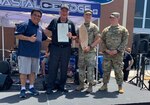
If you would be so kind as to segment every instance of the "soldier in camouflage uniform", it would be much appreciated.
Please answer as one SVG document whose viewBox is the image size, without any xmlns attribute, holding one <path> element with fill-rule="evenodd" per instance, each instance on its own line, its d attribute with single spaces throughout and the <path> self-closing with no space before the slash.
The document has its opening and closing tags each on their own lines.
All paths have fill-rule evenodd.
<svg viewBox="0 0 150 105">
<path fill-rule="evenodd" d="M 86 87 L 84 87 L 84 83 L 86 78 L 86 68 L 87 70 L 87 81 L 89 84 L 89 85 L 86 91 L 87 93 L 91 93 L 93 89 L 92 88 L 93 78 L 93 74 L 96 63 L 96 51 L 95 47 L 100 41 L 100 36 L 98 27 L 93 23 L 91 21 L 92 15 L 92 11 L 90 10 L 86 10 L 84 13 L 84 18 L 85 22 L 83 24 L 85 27 L 85 29 L 87 32 L 88 41 L 86 46 L 82 47 L 80 37 L 80 31 L 83 31 L 81 30 L 78 31 L 80 47 L 79 45 L 79 60 L 78 64 L 79 68 L 79 79 L 80 83 L 78 87 L 75 89 L 78 91 L 82 90 Z M 81 35 L 83 35 L 82 33 Z"/>
<path fill-rule="evenodd" d="M 98 90 L 107 90 L 107 86 L 108 82 L 109 82 L 111 69 L 114 69 L 116 81 L 118 85 L 118 92 L 120 93 L 124 93 L 124 91 L 122 87 L 123 81 L 123 75 L 122 71 L 123 67 L 123 58 L 124 50 L 126 46 L 128 41 L 128 37 L 129 35 L 128 30 L 124 27 L 120 25 L 119 24 L 118 22 L 120 17 L 120 13 L 116 12 L 113 12 L 110 16 L 110 21 L 111 25 L 107 27 L 103 30 L 101 35 L 102 45 L 102 50 L 104 54 L 103 70 L 104 74 L 103 75 L 103 86 Z"/>
</svg>

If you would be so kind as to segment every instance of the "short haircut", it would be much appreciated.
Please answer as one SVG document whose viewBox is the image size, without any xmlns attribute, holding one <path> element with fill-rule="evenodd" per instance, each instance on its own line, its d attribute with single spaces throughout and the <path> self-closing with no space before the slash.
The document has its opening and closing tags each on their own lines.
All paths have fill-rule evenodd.
<svg viewBox="0 0 150 105">
<path fill-rule="evenodd" d="M 42 17 L 42 11 L 38 9 L 34 9 L 31 11 L 31 15 L 35 12 L 39 12 L 41 15 Z"/>
</svg>

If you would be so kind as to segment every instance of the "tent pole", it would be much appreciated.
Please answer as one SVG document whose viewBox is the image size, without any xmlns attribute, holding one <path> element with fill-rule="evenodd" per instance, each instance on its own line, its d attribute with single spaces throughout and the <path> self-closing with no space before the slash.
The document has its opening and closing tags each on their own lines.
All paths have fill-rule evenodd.
<svg viewBox="0 0 150 105">
<path fill-rule="evenodd" d="M 96 59 L 96 80 L 98 83 L 98 71 L 99 73 L 98 68 L 98 62 L 99 50 L 99 44 L 97 44 L 97 48 Z M 100 18 L 98 18 L 98 27 L 100 30 Z"/>
<path fill-rule="evenodd" d="M 1 19 L 2 29 L 2 60 L 4 61 L 5 54 L 4 53 L 4 49 L 5 51 L 4 46 L 4 29 L 3 22 L 3 18 Z"/>
<path fill-rule="evenodd" d="M 127 16 L 128 4 L 128 0 L 124 0 L 124 4 L 123 13 L 123 17 L 122 24 L 125 28 L 126 26 L 127 20 Z"/>
</svg>

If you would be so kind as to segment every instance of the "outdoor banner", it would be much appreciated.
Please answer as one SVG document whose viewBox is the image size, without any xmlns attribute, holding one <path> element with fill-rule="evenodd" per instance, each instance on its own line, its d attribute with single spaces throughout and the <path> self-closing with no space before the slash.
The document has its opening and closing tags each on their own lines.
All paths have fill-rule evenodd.
<svg viewBox="0 0 150 105">
<path fill-rule="evenodd" d="M 45 13 L 55 14 L 59 14 L 59 11 L 62 4 L 67 4 L 69 7 L 71 17 L 72 16 L 83 16 L 84 10 L 89 9 L 91 9 L 93 12 L 93 17 L 98 18 L 100 18 L 100 14 L 101 8 L 100 3 L 94 3 L 84 2 L 80 2 L 83 0 L 76 2 L 78 1 L 75 1 L 71 0 L 73 1 L 67 0 L 69 1 L 64 0 L 66 1 L 60 0 L 0 0 L 0 10 L 17 11 L 26 12 L 30 12 L 33 8 L 37 8 L 42 10 Z"/>
<path fill-rule="evenodd" d="M 107 4 L 112 2 L 114 0 L 75 0 L 75 2 L 83 2 L 94 3 L 92 2 L 97 3 L 95 2 L 102 4 Z M 61 0 L 64 1 L 74 1 L 72 0 Z"/>
<path fill-rule="evenodd" d="M 84 0 L 87 1 L 91 1 L 98 2 L 102 4 L 106 4 L 112 2 L 114 0 Z"/>
</svg>

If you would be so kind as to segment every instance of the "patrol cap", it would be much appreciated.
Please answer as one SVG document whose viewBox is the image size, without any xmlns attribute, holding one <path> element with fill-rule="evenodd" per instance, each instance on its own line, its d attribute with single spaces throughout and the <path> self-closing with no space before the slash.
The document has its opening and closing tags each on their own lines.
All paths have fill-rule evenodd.
<svg viewBox="0 0 150 105">
<path fill-rule="evenodd" d="M 110 18 L 119 18 L 120 17 L 120 13 L 118 12 L 112 12 L 110 16 Z"/>
<path fill-rule="evenodd" d="M 61 10 L 64 9 L 65 9 L 69 10 L 69 6 L 66 4 L 62 4 L 61 6 Z"/>
<path fill-rule="evenodd" d="M 86 10 L 85 9 L 84 14 L 92 14 L 92 10 Z"/>
</svg>

